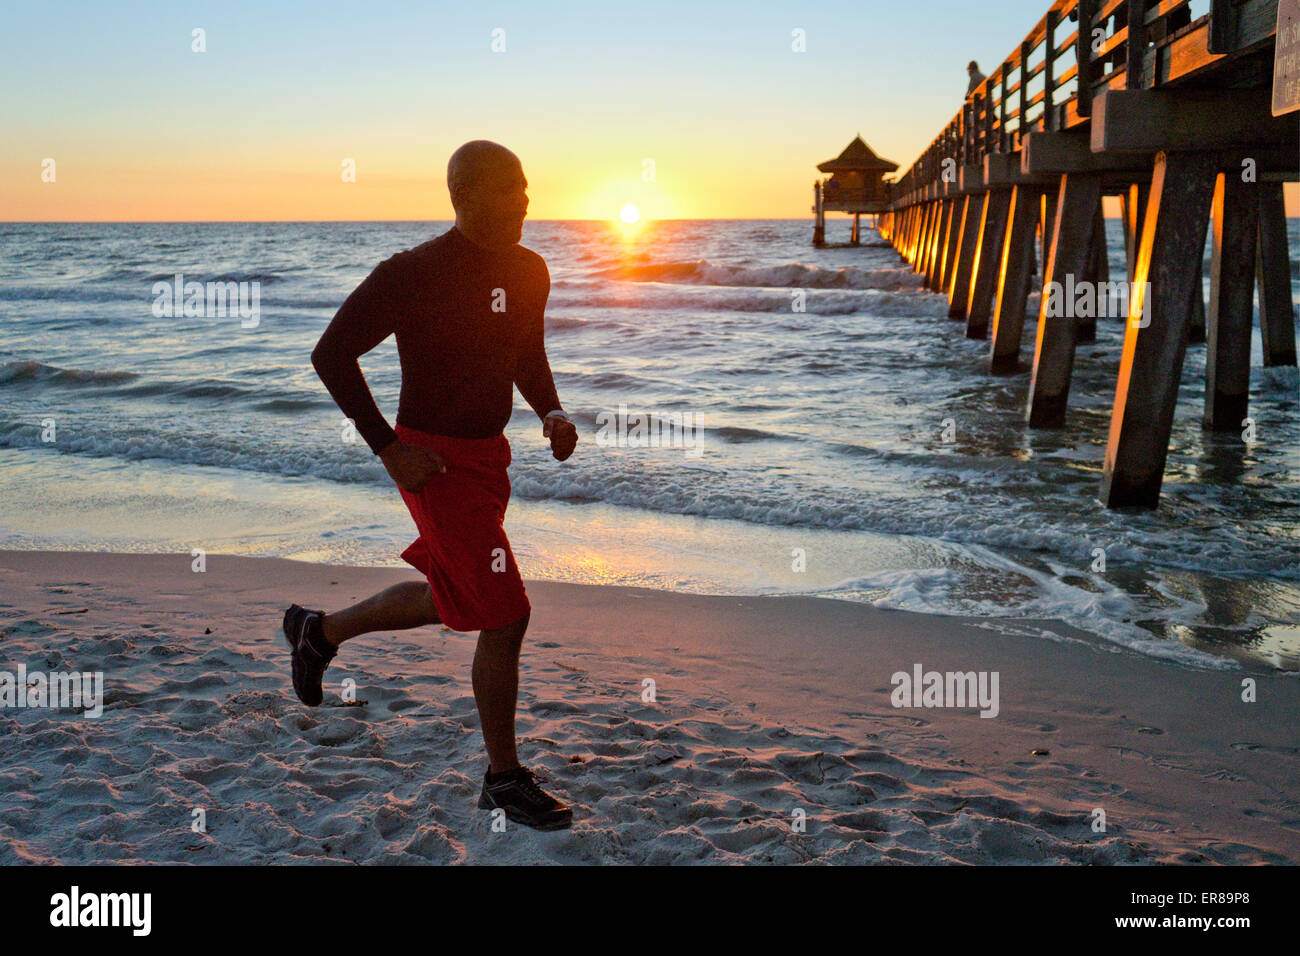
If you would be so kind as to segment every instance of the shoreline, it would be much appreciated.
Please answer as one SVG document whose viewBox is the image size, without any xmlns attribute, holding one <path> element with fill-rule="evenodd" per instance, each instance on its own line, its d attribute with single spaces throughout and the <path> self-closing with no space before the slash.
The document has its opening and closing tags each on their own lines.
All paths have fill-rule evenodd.
<svg viewBox="0 0 1300 956">
<path fill-rule="evenodd" d="M 575 862 L 1300 863 L 1300 809 L 1288 791 L 1300 764 L 1293 728 L 1300 682 L 1258 665 L 1204 670 L 1131 653 L 1056 622 L 1005 618 L 997 622 L 894 611 L 831 598 L 694 595 L 621 586 L 526 582 L 534 609 L 522 659 L 519 716 L 522 760 L 541 768 L 575 805 L 576 827 L 564 834 L 494 833 L 473 806 L 483 762 L 468 674 L 475 638 L 436 627 L 365 636 L 347 645 L 326 675 L 326 705 L 307 709 L 293 697 L 279 619 L 288 602 L 333 609 L 415 574 L 411 569 L 349 567 L 209 554 L 204 574 L 191 572 L 189 555 L 0 551 L 4 668 L 103 670 L 106 692 L 103 717 L 0 709 L 6 799 L 0 815 L 2 861 L 353 862 Z M 985 720 L 975 708 L 895 708 L 890 675 L 923 670 L 998 673 L 998 715 Z M 337 682 L 352 676 L 362 705 L 344 706 Z M 207 807 L 208 833 L 189 831 L 191 806 Z M 1240 700 L 1247 677 L 1256 683 L 1256 704 Z M 642 701 L 644 680 L 655 680 L 656 701 Z M 806 833 L 791 828 L 795 810 L 805 811 Z M 1098 808 L 1106 814 L 1106 832 L 1093 831 Z"/>
<path fill-rule="evenodd" d="M 667 514 L 608 503 L 545 501 L 514 497 L 507 513 L 506 529 L 528 580 L 627 585 L 701 594 L 811 595 L 941 616 L 976 617 L 1011 628 L 1020 616 L 1064 621 L 1118 646 L 1210 667 L 1257 661 L 1281 671 L 1300 671 L 1299 580 L 1265 576 L 1230 577 L 1168 564 L 1153 571 L 1128 557 L 1100 575 L 1057 554 L 883 530 L 853 531 L 751 523 L 732 517 Z M 186 553 L 194 544 L 216 552 L 361 567 L 407 568 L 394 558 L 415 536 L 407 513 L 395 509 L 390 489 L 298 478 L 266 478 L 226 468 L 133 461 L 133 477 L 123 489 L 118 466 L 103 460 L 45 460 L 22 450 L 0 449 L 0 461 L 12 470 L 11 498 L 0 547 L 26 551 L 74 550 L 125 553 Z M 798 547 L 808 555 L 804 573 L 792 573 L 789 556 Z"/>
</svg>

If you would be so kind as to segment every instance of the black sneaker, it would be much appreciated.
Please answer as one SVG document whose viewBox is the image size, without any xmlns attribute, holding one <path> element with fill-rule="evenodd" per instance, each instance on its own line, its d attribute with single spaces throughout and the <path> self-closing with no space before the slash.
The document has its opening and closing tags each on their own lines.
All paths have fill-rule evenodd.
<svg viewBox="0 0 1300 956">
<path fill-rule="evenodd" d="M 322 626 L 324 611 L 310 611 L 294 603 L 284 614 L 283 630 L 291 651 L 292 682 L 297 695 L 304 704 L 315 707 L 321 704 L 323 698 L 322 677 L 329 663 L 337 653 L 337 649 L 326 640 Z"/>
<path fill-rule="evenodd" d="M 540 830 L 557 830 L 572 826 L 572 810 L 542 789 L 536 774 L 526 767 L 520 767 L 489 780 L 486 773 L 478 805 L 480 809 L 503 808 L 509 820 Z"/>
</svg>

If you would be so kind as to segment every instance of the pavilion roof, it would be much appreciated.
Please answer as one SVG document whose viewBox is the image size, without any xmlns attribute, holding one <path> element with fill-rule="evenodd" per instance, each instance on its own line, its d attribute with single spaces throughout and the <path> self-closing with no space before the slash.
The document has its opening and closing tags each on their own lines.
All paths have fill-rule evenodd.
<svg viewBox="0 0 1300 956">
<path fill-rule="evenodd" d="M 898 164 L 880 157 L 864 142 L 859 133 L 836 158 L 819 164 L 817 168 L 820 172 L 865 171 L 893 172 L 899 169 Z"/>
</svg>

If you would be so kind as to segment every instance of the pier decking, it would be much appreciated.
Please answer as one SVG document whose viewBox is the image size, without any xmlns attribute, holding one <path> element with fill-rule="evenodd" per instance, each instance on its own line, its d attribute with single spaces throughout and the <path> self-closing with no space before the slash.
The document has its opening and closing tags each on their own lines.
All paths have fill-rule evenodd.
<svg viewBox="0 0 1300 956">
<path fill-rule="evenodd" d="M 1089 287 L 1091 295 L 1124 290 L 1128 317 L 1099 497 L 1110 507 L 1157 506 L 1186 346 L 1203 342 L 1208 350 L 1204 428 L 1240 432 L 1247 416 L 1253 291 L 1258 280 L 1264 365 L 1297 364 L 1282 182 L 1300 180 L 1300 83 L 1287 78 L 1300 44 L 1300 0 L 1210 0 L 1208 13 L 1193 20 L 1189 0 L 1058 0 L 1011 54 L 993 69 L 933 142 L 892 187 L 879 230 L 949 303 L 949 316 L 964 323 L 967 337 L 990 340 L 989 373 L 1017 373 L 1038 235 L 1042 234 L 1042 293 L 1025 414 L 1032 429 L 1065 426 L 1076 343 L 1095 337 L 1096 309 L 1064 309 L 1053 290 Z M 1127 251 L 1125 281 L 1109 282 L 1101 206 L 1103 196 L 1119 197 Z M 1202 293 L 1202 251 L 1212 218 L 1213 250 L 1208 308 Z"/>
</svg>

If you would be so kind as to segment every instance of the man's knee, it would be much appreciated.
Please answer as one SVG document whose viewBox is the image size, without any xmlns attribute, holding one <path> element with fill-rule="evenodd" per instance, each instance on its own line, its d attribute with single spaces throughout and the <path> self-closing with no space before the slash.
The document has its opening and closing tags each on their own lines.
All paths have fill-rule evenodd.
<svg viewBox="0 0 1300 956">
<path fill-rule="evenodd" d="M 521 640 L 527 628 L 531 612 L 529 611 L 515 621 L 500 628 L 490 629 L 485 629 L 480 632 L 481 636 L 489 638 L 499 638 L 515 640 Z"/>
<path fill-rule="evenodd" d="M 427 582 L 419 582 L 424 585 L 421 594 L 421 600 L 424 604 L 427 623 L 432 624 L 442 623 L 433 595 L 432 588 Z"/>
</svg>

